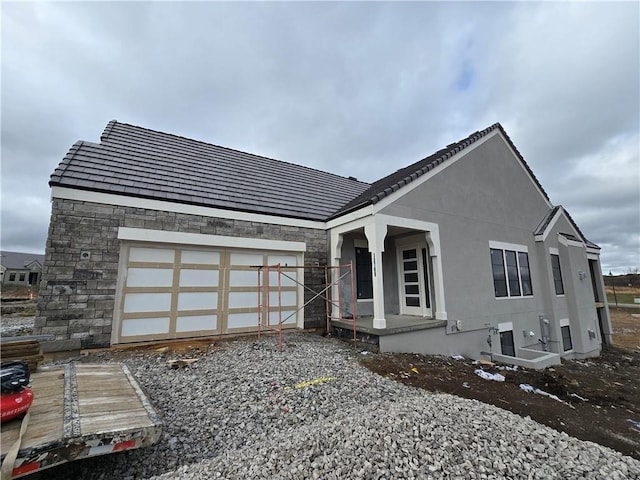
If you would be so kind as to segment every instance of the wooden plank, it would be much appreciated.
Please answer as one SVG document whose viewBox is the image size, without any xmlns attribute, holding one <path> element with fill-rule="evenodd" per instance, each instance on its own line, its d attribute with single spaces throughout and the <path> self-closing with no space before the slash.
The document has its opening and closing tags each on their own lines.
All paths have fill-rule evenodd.
<svg viewBox="0 0 640 480">
<path fill-rule="evenodd" d="M 129 430 L 133 428 L 151 427 L 153 424 L 145 413 L 135 417 L 129 415 L 119 419 L 115 419 L 107 417 L 96 419 L 83 418 L 81 422 L 83 431 L 83 435 L 117 432 L 123 430 Z"/>
<path fill-rule="evenodd" d="M 48 369 L 33 373 L 30 378 L 34 395 L 29 424 L 22 441 L 22 448 L 29 448 L 47 442 L 58 440 L 62 437 L 62 402 L 64 386 L 64 380 L 61 374 L 62 368 Z M 2 425 L 1 431 L 2 439 L 1 455 L 4 455 L 18 436 L 21 420 L 18 419 Z"/>
<path fill-rule="evenodd" d="M 76 372 L 81 428 L 83 435 L 117 431 L 123 429 L 129 429 L 133 426 L 138 427 L 149 427 L 154 426 L 148 414 L 137 393 L 120 365 L 102 365 L 97 368 L 90 366 L 78 366 Z"/>
</svg>

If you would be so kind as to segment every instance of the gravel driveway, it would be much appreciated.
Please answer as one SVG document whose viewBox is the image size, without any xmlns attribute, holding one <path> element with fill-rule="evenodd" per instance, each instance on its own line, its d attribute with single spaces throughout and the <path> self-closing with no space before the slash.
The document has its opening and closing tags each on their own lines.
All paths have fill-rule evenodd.
<svg viewBox="0 0 640 480">
<path fill-rule="evenodd" d="M 82 358 L 78 361 L 125 361 L 139 380 L 165 421 L 163 438 L 155 447 L 71 463 L 39 474 L 39 478 L 128 479 L 286 478 L 357 479 L 428 478 L 439 479 L 555 478 L 560 479 L 596 478 L 601 479 L 640 478 L 640 462 L 610 449 L 576 439 L 496 407 L 471 400 L 414 389 L 373 374 L 357 362 L 360 354 L 340 341 L 307 334 L 285 335 L 285 352 L 278 352 L 276 338 L 222 342 L 205 352 L 184 354 L 141 353 L 108 353 Z M 166 360 L 181 357 L 199 358 L 192 366 L 171 371 Z"/>
</svg>

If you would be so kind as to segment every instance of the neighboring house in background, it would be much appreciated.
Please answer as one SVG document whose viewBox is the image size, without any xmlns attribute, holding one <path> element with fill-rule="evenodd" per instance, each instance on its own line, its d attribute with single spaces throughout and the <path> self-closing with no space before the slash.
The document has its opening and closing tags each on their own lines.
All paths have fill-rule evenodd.
<svg viewBox="0 0 640 480">
<path fill-rule="evenodd" d="M 0 251 L 0 271 L 1 283 L 6 285 L 11 284 L 37 286 L 40 282 L 45 255 L 39 254 L 33 254 L 17 252 Z"/>
<path fill-rule="evenodd" d="M 490 354 L 494 359 L 538 367 L 559 362 L 560 357 L 596 356 L 610 337 L 611 329 L 599 259 L 599 247 L 588 241 L 563 208 L 553 204 L 499 123 L 478 132 L 372 184 L 300 166 L 112 121 L 102 134 L 100 143 L 76 142 L 50 179 L 53 203 L 36 333 L 54 333 L 60 348 L 93 347 L 133 342 L 256 331 L 258 318 L 275 318 L 275 290 L 270 290 L 271 309 L 259 298 L 257 265 L 281 264 L 296 283 L 285 277 L 282 286 L 282 308 L 287 328 L 324 327 L 324 301 L 307 304 L 325 284 L 324 271 L 303 266 L 354 264 L 354 293 L 346 277 L 332 291 L 333 300 L 358 315 L 357 330 L 384 351 L 466 355 L 475 358 Z M 349 324 L 336 320 L 332 326 L 346 329 Z M 276 283 L 263 272 L 259 281 Z"/>
</svg>

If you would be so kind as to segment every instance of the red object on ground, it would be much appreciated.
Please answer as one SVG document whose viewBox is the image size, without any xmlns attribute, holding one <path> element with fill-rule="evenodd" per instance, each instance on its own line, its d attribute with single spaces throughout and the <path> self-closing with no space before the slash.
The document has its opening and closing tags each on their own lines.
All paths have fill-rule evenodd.
<svg viewBox="0 0 640 480">
<path fill-rule="evenodd" d="M 27 412 L 33 401 L 33 393 L 31 388 L 24 388 L 21 392 L 2 394 L 0 396 L 0 415 L 2 423 L 13 419 Z"/>
</svg>

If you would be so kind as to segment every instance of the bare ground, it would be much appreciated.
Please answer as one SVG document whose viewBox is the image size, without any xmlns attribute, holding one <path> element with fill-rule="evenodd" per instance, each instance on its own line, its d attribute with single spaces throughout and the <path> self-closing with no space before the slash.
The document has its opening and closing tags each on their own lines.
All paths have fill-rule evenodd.
<svg viewBox="0 0 640 480">
<path fill-rule="evenodd" d="M 526 369 L 506 370 L 496 366 L 475 364 L 470 360 L 457 360 L 448 357 L 405 354 L 380 354 L 363 356 L 362 362 L 374 372 L 412 386 L 431 391 L 448 393 L 489 403 L 523 416 L 529 416 L 536 421 L 578 438 L 603 445 L 640 460 L 640 345 L 640 309 L 634 310 L 611 308 L 615 344 L 622 345 L 606 348 L 598 358 L 579 361 L 563 361 L 562 365 L 539 371 Z M 505 382 L 486 380 L 474 373 L 478 368 L 490 373 L 499 373 L 505 377 Z M 557 400 L 538 394 L 522 391 L 520 384 L 527 384 L 556 396 Z"/>
</svg>

